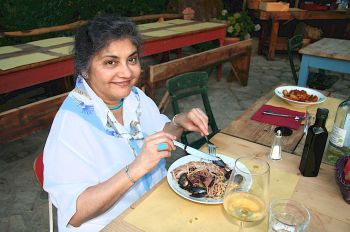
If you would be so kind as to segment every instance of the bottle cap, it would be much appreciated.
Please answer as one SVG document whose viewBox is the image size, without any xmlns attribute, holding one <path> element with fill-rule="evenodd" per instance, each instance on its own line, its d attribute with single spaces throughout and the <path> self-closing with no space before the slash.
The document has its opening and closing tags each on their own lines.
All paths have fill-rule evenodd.
<svg viewBox="0 0 350 232">
<path fill-rule="evenodd" d="M 293 131 L 287 127 L 276 127 L 274 130 L 274 131 L 277 136 L 277 131 L 280 131 L 282 136 L 288 136 L 292 135 Z"/>
<path fill-rule="evenodd" d="M 278 130 L 276 134 L 277 134 L 277 137 L 281 137 L 282 135 L 282 134 L 281 130 Z"/>
<path fill-rule="evenodd" d="M 319 108 L 317 109 L 316 118 L 327 118 L 329 113 L 329 110 L 325 108 Z"/>
</svg>

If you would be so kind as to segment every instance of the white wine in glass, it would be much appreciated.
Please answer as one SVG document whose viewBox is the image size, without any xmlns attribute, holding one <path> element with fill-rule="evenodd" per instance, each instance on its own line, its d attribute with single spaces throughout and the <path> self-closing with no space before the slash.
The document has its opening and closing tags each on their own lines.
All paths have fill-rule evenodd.
<svg viewBox="0 0 350 232">
<path fill-rule="evenodd" d="M 253 157 L 243 157 L 236 160 L 234 171 L 233 171 L 226 189 L 224 197 L 224 209 L 232 217 L 240 222 L 240 231 L 243 231 L 243 222 L 258 222 L 263 220 L 267 213 L 269 182 L 269 164 L 264 160 Z"/>
</svg>

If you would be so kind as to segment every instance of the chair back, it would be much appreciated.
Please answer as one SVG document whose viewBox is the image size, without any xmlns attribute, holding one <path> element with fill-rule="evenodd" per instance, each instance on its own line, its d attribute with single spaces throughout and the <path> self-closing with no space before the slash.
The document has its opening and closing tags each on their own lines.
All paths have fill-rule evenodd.
<svg viewBox="0 0 350 232">
<path fill-rule="evenodd" d="M 43 186 L 44 179 L 43 174 L 44 170 L 43 157 L 43 153 L 39 153 L 41 154 L 34 160 L 33 169 L 36 177 L 38 181 L 41 186 L 42 188 Z"/>
<path fill-rule="evenodd" d="M 296 35 L 288 39 L 287 50 L 289 61 L 293 77 L 296 85 L 298 82 L 298 76 L 296 67 L 294 63 L 294 59 L 293 52 L 302 48 L 303 44 L 303 36 L 301 35 Z"/>
<path fill-rule="evenodd" d="M 38 181 L 42 188 L 43 188 L 44 178 L 43 174 L 44 172 L 43 153 L 42 151 L 34 161 L 33 166 L 34 173 Z M 49 217 L 49 232 L 53 232 L 54 231 L 53 226 L 53 208 L 52 203 L 49 196 L 48 195 L 48 199 Z"/>
<path fill-rule="evenodd" d="M 195 95 L 201 95 L 206 114 L 208 115 L 209 125 L 212 131 L 208 137 L 210 138 L 219 131 L 211 108 L 207 92 L 208 74 L 205 72 L 189 72 L 174 77 L 168 80 L 166 86 L 171 98 L 172 107 L 173 107 L 174 114 L 180 113 L 179 100 Z M 205 137 L 195 141 L 190 144 L 193 147 L 198 148 L 206 142 Z M 184 132 L 181 139 L 183 143 L 188 144 L 186 136 L 189 132 Z"/>
</svg>

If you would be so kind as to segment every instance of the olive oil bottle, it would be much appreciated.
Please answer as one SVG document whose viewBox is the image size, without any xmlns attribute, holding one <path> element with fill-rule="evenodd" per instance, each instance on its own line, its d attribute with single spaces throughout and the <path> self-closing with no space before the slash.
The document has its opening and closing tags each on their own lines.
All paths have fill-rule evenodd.
<svg viewBox="0 0 350 232">
<path fill-rule="evenodd" d="M 310 177 L 316 177 L 318 174 L 322 160 L 323 155 L 327 140 L 328 136 L 327 130 L 325 127 L 326 121 L 329 113 L 328 109 L 322 108 L 318 108 L 317 110 L 315 124 L 309 127 L 304 147 L 299 168 L 299 169 L 303 176 Z"/>
</svg>

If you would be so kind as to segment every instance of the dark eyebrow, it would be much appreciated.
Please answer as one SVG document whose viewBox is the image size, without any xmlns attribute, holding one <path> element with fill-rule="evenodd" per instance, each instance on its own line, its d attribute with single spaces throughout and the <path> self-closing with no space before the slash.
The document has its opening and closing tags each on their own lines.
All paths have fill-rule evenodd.
<svg viewBox="0 0 350 232">
<path fill-rule="evenodd" d="M 104 57 L 115 58 L 113 59 L 117 59 L 120 57 L 113 55 L 107 55 Z M 138 51 L 137 50 L 135 51 L 129 55 L 129 57 L 133 56 L 137 54 L 138 56 Z"/>
<path fill-rule="evenodd" d="M 133 52 L 129 57 L 136 55 L 138 55 L 138 51 L 137 50 Z"/>
</svg>

